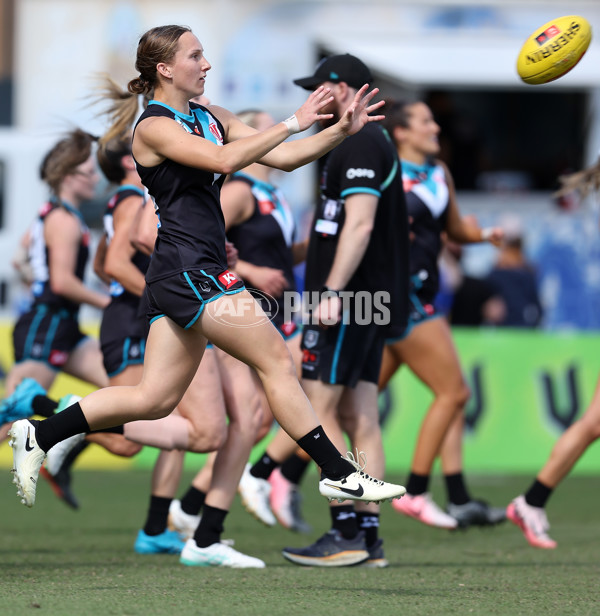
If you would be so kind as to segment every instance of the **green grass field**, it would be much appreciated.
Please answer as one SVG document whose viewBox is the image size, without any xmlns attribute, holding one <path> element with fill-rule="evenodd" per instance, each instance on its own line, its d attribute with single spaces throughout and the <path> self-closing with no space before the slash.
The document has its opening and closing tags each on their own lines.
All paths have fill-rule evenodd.
<svg viewBox="0 0 600 616">
<path fill-rule="evenodd" d="M 328 527 L 326 501 L 316 492 L 316 475 L 308 476 L 304 490 L 305 516 L 315 529 L 311 535 L 299 536 L 280 528 L 266 529 L 244 512 L 237 500 L 226 524 L 225 536 L 235 538 L 237 548 L 267 561 L 266 570 L 235 570 L 188 568 L 179 564 L 177 556 L 137 556 L 132 549 L 133 541 L 144 520 L 150 476 L 145 471 L 78 471 L 74 485 L 83 507 L 76 513 L 64 507 L 41 479 L 36 506 L 31 511 L 19 504 L 8 472 L 3 470 L 0 492 L 2 503 L 2 533 L 0 567 L 0 614 L 91 615 L 212 615 L 355 614 L 359 615 L 530 614 L 600 614 L 600 525 L 598 519 L 600 496 L 597 479 L 586 477 L 568 478 L 549 503 L 553 537 L 560 543 L 556 551 L 543 551 L 530 548 L 516 527 L 509 523 L 496 528 L 453 532 L 431 529 L 396 514 L 387 503 L 382 510 L 382 534 L 390 567 L 381 571 L 361 568 L 300 568 L 285 561 L 279 552 L 283 546 L 300 546 L 312 541 Z M 471 479 L 472 491 L 498 505 L 506 503 L 529 483 L 529 478 L 492 477 Z M 443 503 L 441 483 L 434 483 L 434 495 Z"/>
</svg>

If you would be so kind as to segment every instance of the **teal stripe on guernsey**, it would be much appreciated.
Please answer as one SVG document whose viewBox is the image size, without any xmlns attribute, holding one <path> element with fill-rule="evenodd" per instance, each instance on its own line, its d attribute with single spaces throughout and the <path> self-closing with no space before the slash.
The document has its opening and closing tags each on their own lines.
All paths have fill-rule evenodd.
<svg viewBox="0 0 600 616">
<path fill-rule="evenodd" d="M 381 192 L 377 190 L 372 188 L 362 187 L 355 187 L 346 190 L 342 192 L 340 196 L 343 198 L 353 194 L 371 194 L 375 196 L 380 197 L 381 196 Z"/>
<path fill-rule="evenodd" d="M 80 219 L 81 222 L 85 223 L 82 213 L 77 209 L 65 201 L 61 199 L 60 203 L 65 209 Z M 58 203 L 57 199 L 52 198 L 50 202 L 57 203 Z"/>
<path fill-rule="evenodd" d="M 208 121 L 205 113 L 200 109 L 194 109 L 193 112 L 195 117 L 202 127 L 203 137 L 212 142 L 218 145 L 217 139 L 210 130 Z"/>
<path fill-rule="evenodd" d="M 397 173 L 399 168 L 399 161 L 396 155 L 394 162 L 391 172 L 381 185 L 380 188 L 383 192 L 387 189 L 393 180 Z M 387 141 L 396 153 L 396 148 L 387 130 L 382 127 L 382 131 Z"/>
<path fill-rule="evenodd" d="M 206 112 L 199 108 L 192 110 L 192 114 L 185 114 L 162 102 L 152 100 L 147 104 L 152 105 L 152 104 L 161 106 L 169 110 L 176 116 L 181 119 L 191 123 L 198 122 L 202 128 L 203 136 L 206 139 L 218 145 L 217 139 L 210 130 Z"/>
<path fill-rule="evenodd" d="M 174 108 L 164 103 L 155 100 L 151 100 L 147 105 L 158 105 L 163 107 L 169 110 L 182 119 L 189 122 L 193 122 L 195 118 L 193 114 L 185 114 L 180 112 Z"/>
<path fill-rule="evenodd" d="M 127 184 L 125 185 L 121 185 L 117 190 L 117 192 L 122 192 L 127 190 L 131 190 L 142 196 L 144 195 L 144 190 L 139 187 L 131 184 Z"/>
<path fill-rule="evenodd" d="M 419 183 L 426 187 L 434 196 L 438 194 L 440 188 L 438 184 L 432 177 L 433 174 L 438 167 L 428 162 L 423 165 L 419 165 L 410 161 L 402 160 L 402 174 L 410 179 L 417 179 Z"/>
<path fill-rule="evenodd" d="M 277 194 L 277 188 L 271 184 L 257 179 L 241 171 L 233 173 L 233 177 L 244 177 L 258 187 L 266 191 L 268 195 L 272 197 L 277 212 L 279 212 L 285 222 L 286 226 L 292 223 L 292 222 L 288 213 L 282 205 Z"/>
<path fill-rule="evenodd" d="M 395 177 L 398 170 L 399 165 L 398 164 L 398 159 L 395 159 L 393 167 L 390 173 L 386 179 L 382 184 L 380 188 L 384 192 L 389 186 Z"/>
</svg>

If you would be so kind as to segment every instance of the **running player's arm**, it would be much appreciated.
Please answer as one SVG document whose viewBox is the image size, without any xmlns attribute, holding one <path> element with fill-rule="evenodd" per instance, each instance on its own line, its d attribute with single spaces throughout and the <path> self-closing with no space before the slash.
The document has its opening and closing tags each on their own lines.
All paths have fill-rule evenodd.
<svg viewBox="0 0 600 616">
<path fill-rule="evenodd" d="M 61 208 L 57 208 L 47 215 L 44 226 L 44 237 L 48 252 L 49 280 L 52 291 L 76 303 L 85 303 L 103 309 L 110 301 L 109 296 L 94 291 L 86 286 L 75 274 L 77 257 L 81 235 L 81 230 L 77 218 Z"/>
<path fill-rule="evenodd" d="M 29 248 L 31 240 L 30 232 L 29 229 L 22 235 L 16 250 L 11 259 L 11 264 L 16 271 L 17 271 L 22 282 L 29 285 L 33 282 L 34 278 L 29 255 Z"/>
<path fill-rule="evenodd" d="M 106 272 L 104 267 L 105 263 L 107 246 L 107 238 L 106 233 L 103 233 L 98 243 L 94 258 L 93 267 L 94 272 L 105 284 L 109 285 L 111 281 L 110 276 Z"/>
<path fill-rule="evenodd" d="M 146 201 L 141 203 L 136 213 L 130 229 L 130 234 L 129 238 L 132 245 L 138 250 L 147 255 L 151 255 L 153 251 L 157 236 L 158 216 L 154 210 L 153 203 L 149 197 Z"/>
<path fill-rule="evenodd" d="M 114 234 L 107 248 L 105 264 L 105 270 L 108 275 L 119 283 L 128 291 L 138 296 L 142 296 L 145 286 L 144 276 L 131 260 L 136 251 L 130 240 L 130 232 L 132 224 L 141 202 L 141 198 L 137 196 L 130 196 L 122 201 L 114 211 L 113 218 Z"/>
<path fill-rule="evenodd" d="M 481 228 L 473 217 L 465 217 L 461 216 L 457 202 L 455 189 L 453 180 L 449 170 L 445 164 L 438 161 L 444 170 L 449 192 L 449 203 L 445 230 L 449 239 L 461 244 L 475 243 L 484 241 L 488 241 L 494 245 L 499 246 L 503 237 L 503 231 L 500 227 Z"/>
<path fill-rule="evenodd" d="M 254 206 L 254 199 L 250 187 L 246 182 L 233 179 L 224 183 L 221 192 L 221 204 L 224 218 L 226 231 L 233 226 L 239 225 L 245 222 L 251 217 Z"/>
</svg>

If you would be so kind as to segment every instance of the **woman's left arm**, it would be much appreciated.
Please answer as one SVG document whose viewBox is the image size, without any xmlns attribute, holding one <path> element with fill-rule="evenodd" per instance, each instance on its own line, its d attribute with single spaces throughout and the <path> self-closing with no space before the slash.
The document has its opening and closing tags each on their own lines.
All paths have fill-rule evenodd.
<svg viewBox="0 0 600 616">
<path fill-rule="evenodd" d="M 314 135 L 284 142 L 275 147 L 257 162 L 286 171 L 291 171 L 317 159 L 334 148 L 346 138 L 358 132 L 369 122 L 382 120 L 386 116 L 380 115 L 369 115 L 384 105 L 384 100 L 370 105 L 374 96 L 380 91 L 376 88 L 368 92 L 368 85 L 364 85 L 356 94 L 352 102 L 344 112 L 339 121 Z M 215 114 L 226 126 L 227 141 L 234 141 L 258 132 L 247 126 L 232 114 L 224 116 L 217 115 L 224 110 L 215 109 Z"/>
<path fill-rule="evenodd" d="M 455 188 L 453 180 L 449 170 L 444 163 L 437 161 L 444 170 L 449 193 L 449 204 L 445 230 L 450 240 L 460 244 L 465 244 L 482 242 L 486 241 L 498 247 L 503 239 L 503 230 L 499 227 L 491 227 L 481 228 L 474 217 L 463 217 L 460 213 L 457 202 Z"/>
</svg>

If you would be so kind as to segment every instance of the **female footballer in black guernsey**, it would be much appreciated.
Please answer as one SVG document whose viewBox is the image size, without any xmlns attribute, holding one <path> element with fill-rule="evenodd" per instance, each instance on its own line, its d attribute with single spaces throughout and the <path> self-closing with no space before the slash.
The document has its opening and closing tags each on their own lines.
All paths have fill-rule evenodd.
<svg viewBox="0 0 600 616">
<path fill-rule="evenodd" d="M 152 261 L 146 275 L 150 325 L 141 384 L 131 387 L 109 387 L 95 392 L 56 415 L 38 423 L 26 419 L 15 423 L 11 430 L 15 479 L 20 497 L 26 506 L 34 505 L 37 476 L 46 452 L 56 443 L 72 435 L 142 419 L 157 419 L 169 413 L 178 403 L 195 374 L 208 340 L 255 369 L 262 382 L 271 408 L 278 422 L 321 467 L 320 493 L 329 498 L 381 501 L 401 496 L 405 489 L 370 477 L 357 465 L 342 457 L 325 434 L 301 388 L 286 343 L 269 321 L 249 328 L 244 308 L 252 297 L 226 265 L 224 222 L 219 201 L 219 190 L 224 176 L 257 161 L 289 171 L 318 158 L 369 122 L 384 119 L 381 115 L 368 116 L 384 103 L 370 104 L 378 90 L 363 85 L 337 123 L 309 137 L 283 144 L 290 134 L 304 131 L 320 119 L 332 117 L 320 111 L 331 99 L 327 89 L 317 88 L 292 117 L 260 133 L 239 121 L 232 112 L 214 105 L 205 110 L 189 102 L 191 98 L 203 94 L 206 76 L 211 66 L 204 56 L 202 45 L 188 27 L 164 26 L 148 30 L 138 43 L 136 67 L 140 74 L 127 85 L 132 97 L 120 120 L 126 125 L 137 111 L 137 95 L 154 92 L 154 99 L 136 124 L 132 148 L 141 178 L 157 205 L 161 225 Z M 192 538 L 182 551 L 181 562 L 192 566 L 204 562 Z M 218 315 L 225 301 L 232 303 L 225 323 Z"/>
<path fill-rule="evenodd" d="M 397 511 L 432 526 L 451 529 L 460 526 L 497 524 L 504 519 L 504 511 L 472 498 L 468 491 L 462 469 L 462 440 L 464 421 L 464 407 L 469 395 L 448 323 L 433 307 L 439 284 L 438 260 L 444 233 L 452 241 L 464 244 L 485 241 L 498 245 L 502 238 L 502 229 L 495 227 L 484 229 L 460 213 L 450 172 L 437 157 L 440 150 L 438 135 L 440 130 L 429 107 L 421 100 L 389 102 L 385 124 L 396 145 L 400 158 L 408 212 L 411 219 L 410 270 L 410 307 L 408 328 L 402 331 L 390 331 L 383 356 L 378 385 L 383 388 L 403 362 L 432 391 L 434 398 L 422 423 L 411 465 L 406 497 L 392 504 Z M 447 514 L 434 502 L 428 489 L 431 472 L 436 455 L 440 455 L 449 499 Z"/>
</svg>

